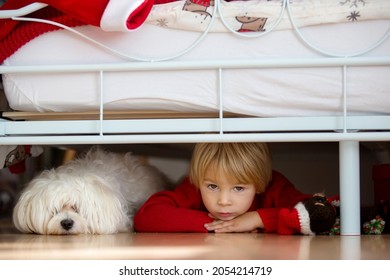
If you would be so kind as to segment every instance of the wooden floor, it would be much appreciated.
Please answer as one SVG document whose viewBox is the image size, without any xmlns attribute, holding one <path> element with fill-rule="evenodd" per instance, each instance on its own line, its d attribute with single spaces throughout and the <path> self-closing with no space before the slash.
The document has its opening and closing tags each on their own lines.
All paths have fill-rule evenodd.
<svg viewBox="0 0 390 280">
<path fill-rule="evenodd" d="M 352 259 L 375 259 L 390 260 L 390 235 L 335 236 L 281 236 L 269 234 L 201 234 L 179 233 L 132 233 L 109 235 L 48 236 L 27 234 L 19 234 L 8 220 L 1 219 L 0 224 L 0 259 L 4 260 L 31 259 L 115 259 L 168 259 L 202 260 L 213 259 L 253 259 L 286 260 L 314 259 L 319 260 Z"/>
</svg>

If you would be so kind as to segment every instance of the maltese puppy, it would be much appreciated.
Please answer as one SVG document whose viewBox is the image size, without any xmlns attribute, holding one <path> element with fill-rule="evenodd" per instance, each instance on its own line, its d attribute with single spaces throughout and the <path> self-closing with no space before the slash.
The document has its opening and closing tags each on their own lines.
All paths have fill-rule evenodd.
<svg viewBox="0 0 390 280">
<path fill-rule="evenodd" d="M 167 187 L 168 183 L 165 176 L 153 166 L 142 164 L 137 157 L 130 153 L 120 154 L 104 151 L 95 147 L 88 151 L 84 156 L 71 161 L 55 169 L 44 171 L 30 182 L 22 193 L 14 209 L 13 218 L 14 224 L 19 231 L 26 233 L 51 234 L 110 234 L 120 232 L 132 231 L 134 214 L 150 195 Z"/>
</svg>

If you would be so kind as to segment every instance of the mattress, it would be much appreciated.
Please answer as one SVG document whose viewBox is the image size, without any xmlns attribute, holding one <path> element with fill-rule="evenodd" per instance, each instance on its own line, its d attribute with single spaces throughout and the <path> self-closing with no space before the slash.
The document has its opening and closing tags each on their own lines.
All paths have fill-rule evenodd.
<svg viewBox="0 0 390 280">
<path fill-rule="evenodd" d="M 306 68 L 235 69 L 222 69 L 223 111 L 256 116 L 314 116 L 341 115 L 343 111 L 343 72 L 341 67 L 310 67 Z M 202 35 L 202 31 L 186 30 L 178 28 L 165 28 L 149 20 L 137 31 L 131 33 L 105 32 L 94 26 L 82 26 L 74 29 L 129 57 L 119 56 L 66 30 L 57 31 L 44 34 L 25 45 L 4 61 L 5 65 L 97 64 L 118 63 L 133 61 L 132 57 L 153 60 L 174 56 L 191 46 Z M 136 71 L 128 72 L 105 72 L 103 80 L 103 102 L 105 110 L 170 110 L 184 112 L 214 112 L 219 110 L 219 94 L 218 69 L 206 70 Z M 3 74 L 3 80 L 5 92 L 11 108 L 22 111 L 55 112 L 74 112 L 96 110 L 100 107 L 99 82 L 99 73 Z M 252 59 L 256 58 L 264 60 L 298 58 L 306 59 L 324 57 L 320 53 L 303 43 L 292 28 L 279 28 L 258 38 L 241 37 L 229 32 L 210 31 L 199 44 L 189 52 L 173 60 L 184 61 Z M 368 20 L 354 23 L 331 23 L 301 27 L 301 31 L 307 40 L 324 50 L 346 56 L 365 50 L 376 43 L 387 32 L 390 20 Z M 356 115 L 375 114 L 385 114 L 390 112 L 390 67 L 349 67 L 347 72 L 348 108 L 349 112 Z M 389 56 L 390 40 L 386 39 L 380 46 L 369 52 L 364 56 Z"/>
</svg>

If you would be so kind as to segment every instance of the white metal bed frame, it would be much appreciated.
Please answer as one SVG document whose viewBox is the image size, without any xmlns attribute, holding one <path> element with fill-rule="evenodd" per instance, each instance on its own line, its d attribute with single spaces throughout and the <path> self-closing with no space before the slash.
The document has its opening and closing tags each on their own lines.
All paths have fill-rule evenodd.
<svg viewBox="0 0 390 280">
<path fill-rule="evenodd" d="M 313 46 L 300 35 L 291 14 L 288 1 L 282 0 L 282 14 L 286 8 L 295 29 L 304 42 L 317 51 L 324 55 L 320 58 L 310 59 L 304 58 L 267 60 L 263 59 L 239 60 L 177 61 L 170 58 L 157 61 L 133 61 L 124 63 L 84 65 L 0 66 L 0 73 L 96 72 L 100 74 L 100 95 L 102 101 L 104 95 L 103 86 L 105 73 L 116 71 L 142 71 L 180 69 L 214 69 L 219 72 L 219 84 L 223 84 L 222 73 L 224 69 L 326 67 L 340 67 L 343 71 L 343 84 L 344 108 L 342 116 L 317 117 L 283 117 L 261 118 L 255 117 L 233 118 L 225 118 L 223 114 L 223 93 L 220 86 L 219 99 L 219 118 L 143 119 L 113 120 L 104 120 L 104 107 L 101 101 L 99 120 L 22 121 L 0 120 L 0 145 L 30 144 L 34 145 L 87 144 L 152 143 L 236 142 L 262 141 L 267 142 L 339 142 L 341 218 L 341 235 L 360 235 L 360 216 L 359 143 L 367 141 L 390 141 L 390 114 L 370 116 L 351 116 L 347 109 L 348 97 L 348 85 L 347 76 L 348 68 L 354 66 L 390 66 L 390 54 L 384 57 L 366 57 L 365 54 L 390 38 L 390 30 L 371 48 L 357 54 L 330 54 Z M 19 17 L 30 13 L 47 5 L 36 3 L 20 9 L 12 11 L 0 11 L 0 18 L 12 18 L 16 20 L 27 20 Z M 215 0 L 216 11 L 220 0 Z"/>
</svg>

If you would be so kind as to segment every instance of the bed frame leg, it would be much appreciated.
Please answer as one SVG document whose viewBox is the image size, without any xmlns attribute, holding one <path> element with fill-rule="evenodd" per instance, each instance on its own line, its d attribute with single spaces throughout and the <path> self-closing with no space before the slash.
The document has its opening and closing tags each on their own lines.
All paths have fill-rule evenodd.
<svg viewBox="0 0 390 280">
<path fill-rule="evenodd" d="M 359 141 L 341 141 L 339 144 L 340 180 L 340 227 L 341 235 L 361 235 L 360 226 L 360 164 Z"/>
</svg>

